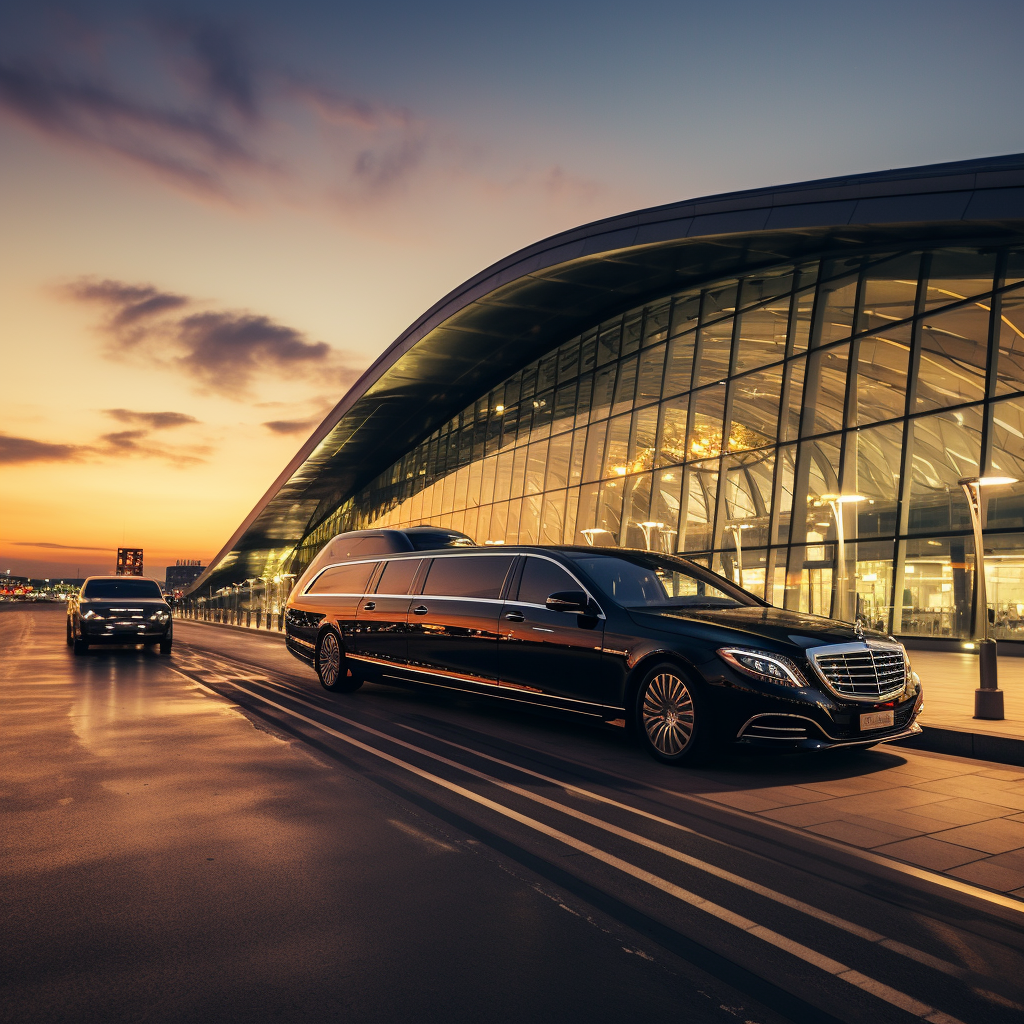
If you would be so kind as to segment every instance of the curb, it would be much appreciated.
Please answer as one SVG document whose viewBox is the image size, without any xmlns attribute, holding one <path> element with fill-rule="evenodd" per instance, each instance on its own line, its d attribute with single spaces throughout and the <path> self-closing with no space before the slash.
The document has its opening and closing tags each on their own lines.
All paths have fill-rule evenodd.
<svg viewBox="0 0 1024 1024">
<path fill-rule="evenodd" d="M 173 621 L 199 625 L 205 627 L 231 631 L 249 636 L 262 637 L 283 641 L 285 640 L 285 633 L 274 630 L 258 629 L 230 624 L 190 619 L 178 618 Z"/>
<path fill-rule="evenodd" d="M 892 746 L 902 746 L 939 753 L 1024 767 L 1024 738 L 939 728 L 922 725 L 922 734 L 892 743 Z"/>
</svg>

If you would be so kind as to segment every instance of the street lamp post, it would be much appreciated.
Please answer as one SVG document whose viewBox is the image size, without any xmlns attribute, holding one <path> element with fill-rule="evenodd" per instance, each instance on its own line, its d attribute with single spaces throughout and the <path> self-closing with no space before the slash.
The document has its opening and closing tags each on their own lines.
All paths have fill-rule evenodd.
<svg viewBox="0 0 1024 1024">
<path fill-rule="evenodd" d="M 975 580 L 971 627 L 971 634 L 979 649 L 979 687 L 975 692 L 975 719 L 1004 720 L 1003 692 L 998 688 L 997 644 L 989 635 L 989 626 L 982 524 L 982 487 L 1016 483 L 1016 478 L 987 476 L 983 477 L 963 478 L 959 482 L 966 496 L 971 516 L 974 538 L 974 574 Z"/>
</svg>

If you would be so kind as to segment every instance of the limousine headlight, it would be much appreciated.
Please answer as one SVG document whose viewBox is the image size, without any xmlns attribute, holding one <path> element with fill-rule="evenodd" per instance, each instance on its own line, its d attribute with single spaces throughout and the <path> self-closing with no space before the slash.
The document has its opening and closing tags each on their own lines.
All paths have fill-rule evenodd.
<svg viewBox="0 0 1024 1024">
<path fill-rule="evenodd" d="M 797 665 L 789 659 L 779 655 L 756 650 L 737 648 L 718 649 L 718 654 L 729 664 L 744 674 L 759 680 L 792 687 L 806 687 L 807 683 Z"/>
</svg>

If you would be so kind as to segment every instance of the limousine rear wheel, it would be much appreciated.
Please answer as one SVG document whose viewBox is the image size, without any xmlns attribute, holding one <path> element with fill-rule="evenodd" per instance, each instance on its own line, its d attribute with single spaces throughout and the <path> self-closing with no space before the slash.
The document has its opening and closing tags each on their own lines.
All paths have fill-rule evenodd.
<svg viewBox="0 0 1024 1024">
<path fill-rule="evenodd" d="M 331 692 L 354 692 L 361 684 L 361 680 L 349 674 L 338 637 L 333 629 L 328 629 L 320 637 L 316 652 L 316 670 L 322 686 Z"/>
<path fill-rule="evenodd" d="M 681 670 L 671 663 L 660 663 L 649 669 L 638 688 L 635 709 L 635 721 L 636 731 L 650 754 L 662 762 L 672 764 L 694 764 L 705 755 L 709 723 L 705 719 L 700 698 Z"/>
</svg>

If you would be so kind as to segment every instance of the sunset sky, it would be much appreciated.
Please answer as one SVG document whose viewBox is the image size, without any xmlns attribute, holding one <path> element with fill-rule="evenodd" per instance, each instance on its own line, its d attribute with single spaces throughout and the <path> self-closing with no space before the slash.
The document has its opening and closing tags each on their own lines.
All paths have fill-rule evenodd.
<svg viewBox="0 0 1024 1024">
<path fill-rule="evenodd" d="M 1024 151 L 1019 49 L 1024 13 L 1020 3 L 618 3 L 247 3 L 14 3 L 0 8 L 0 394 L 0 570 L 46 577 L 111 571 L 117 545 L 144 546 L 149 575 L 178 559 L 211 559 L 357 374 L 438 297 L 500 257 L 549 234 L 603 216 L 706 194 L 855 172 Z"/>
</svg>

